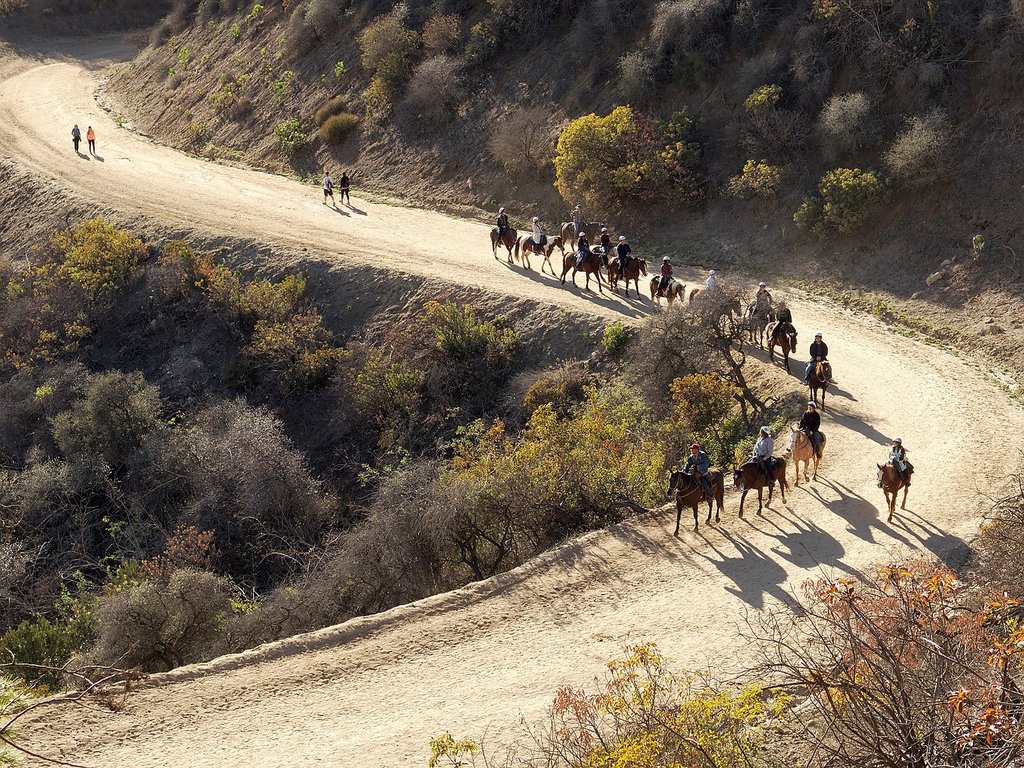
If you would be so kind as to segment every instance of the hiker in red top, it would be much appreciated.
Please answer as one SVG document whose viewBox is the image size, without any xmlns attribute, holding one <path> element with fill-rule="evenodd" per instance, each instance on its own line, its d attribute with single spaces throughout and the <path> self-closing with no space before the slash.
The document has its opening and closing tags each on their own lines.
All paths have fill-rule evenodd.
<svg viewBox="0 0 1024 768">
<path fill-rule="evenodd" d="M 86 136 L 89 150 L 90 154 L 95 155 L 96 151 L 95 138 L 96 140 L 94 129 L 90 126 L 88 126 Z"/>
</svg>

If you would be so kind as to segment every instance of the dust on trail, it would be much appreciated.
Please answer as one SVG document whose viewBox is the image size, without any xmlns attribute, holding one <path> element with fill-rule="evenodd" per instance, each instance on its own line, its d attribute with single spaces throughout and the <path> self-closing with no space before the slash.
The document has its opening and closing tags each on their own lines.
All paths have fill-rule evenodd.
<svg viewBox="0 0 1024 768">
<path fill-rule="evenodd" d="M 795 490 L 763 515 L 737 519 L 738 495 L 729 493 L 722 525 L 672 536 L 673 513 L 658 512 L 568 543 L 507 574 L 470 587 L 251 652 L 168 674 L 160 685 L 131 694 L 122 713 L 73 710 L 42 715 L 21 729 L 34 750 L 93 766 L 286 768 L 291 766 L 424 766 L 429 738 L 443 730 L 500 744 L 516 732 L 518 718 L 538 722 L 558 685 L 587 685 L 626 641 L 654 640 L 680 665 L 740 670 L 749 656 L 739 631 L 746 613 L 792 602 L 802 582 L 823 572 L 855 574 L 886 558 L 913 551 L 949 556 L 974 535 L 983 501 L 975 491 L 999 483 L 1014 467 L 1016 451 L 1001 449 L 1001 436 L 1022 434 L 1024 414 L 965 362 L 943 351 L 893 334 L 875 321 L 791 293 L 802 348 L 819 327 L 830 346 L 838 380 L 822 422 L 829 441 L 818 482 Z M 93 102 L 96 70 L 76 61 L 21 60 L 0 67 L 0 148 L 16 162 L 110 207 L 213 232 L 329 253 L 339 264 L 372 263 L 611 317 L 636 318 L 647 314 L 649 303 L 583 294 L 490 258 L 486 226 L 429 212 L 356 201 L 344 215 L 324 208 L 317 189 L 293 180 L 192 159 L 122 130 Z M 901 434 L 918 469 L 907 510 L 887 525 L 874 475 L 890 437 Z M 68 135 L 73 122 L 96 127 L 101 161 L 77 159 Z M 968 435 L 973 471 L 953 458 Z M 115 46 L 99 54 L 124 55 Z"/>
</svg>

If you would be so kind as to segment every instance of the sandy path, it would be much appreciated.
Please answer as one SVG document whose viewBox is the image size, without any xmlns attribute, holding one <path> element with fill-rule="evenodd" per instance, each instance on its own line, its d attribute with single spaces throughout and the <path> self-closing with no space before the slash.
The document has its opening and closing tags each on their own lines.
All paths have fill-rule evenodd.
<svg viewBox="0 0 1024 768">
<path fill-rule="evenodd" d="M 810 322 L 826 331 L 840 386 L 823 421 L 830 443 L 819 482 L 797 490 L 762 518 L 736 519 L 737 495 L 729 493 L 723 525 L 673 539 L 671 514 L 661 513 L 585 537 L 489 582 L 289 641 L 270 651 L 272 659 L 224 660 L 169 676 L 163 686 L 134 693 L 122 714 L 76 711 L 25 725 L 32 747 L 94 766 L 287 767 L 291 766 L 424 766 L 428 739 L 443 729 L 500 742 L 513 732 L 520 713 L 536 721 L 560 684 L 587 684 L 627 640 L 653 640 L 680 663 L 728 669 L 743 665 L 745 648 L 736 631 L 746 612 L 785 600 L 821 568 L 852 573 L 909 549 L 946 555 L 975 532 L 982 502 L 962 489 L 965 474 L 948 461 L 954 445 L 967 435 L 972 457 L 992 453 L 969 481 L 996 482 L 1013 468 L 1013 451 L 996 452 L 997 435 L 1021 434 L 1024 414 L 964 362 L 944 352 L 895 335 L 872 320 L 803 299 L 793 304 L 805 341 Z M 510 271 L 486 254 L 484 226 L 427 212 L 355 202 L 362 213 L 344 217 L 321 207 L 317 191 L 290 180 L 190 159 L 119 129 L 92 103 L 93 76 L 79 64 L 31 62 L 0 82 L 0 146 L 17 161 L 107 205 L 213 231 L 318 249 L 333 242 L 341 262 L 386 256 L 394 267 L 610 316 L 639 316 L 638 305 L 618 299 L 595 300 Z M 919 470 L 907 512 L 885 524 L 873 470 L 892 434 L 901 432 Z M 96 126 L 103 163 L 74 158 L 66 133 L 74 120 Z M 423 243 L 410 249 L 413 231 Z"/>
</svg>

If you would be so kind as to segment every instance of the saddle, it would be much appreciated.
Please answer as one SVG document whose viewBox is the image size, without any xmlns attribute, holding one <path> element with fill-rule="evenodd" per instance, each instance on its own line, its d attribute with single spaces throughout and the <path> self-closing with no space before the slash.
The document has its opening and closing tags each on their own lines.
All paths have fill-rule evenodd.
<svg viewBox="0 0 1024 768">
<path fill-rule="evenodd" d="M 830 382 L 832 379 L 832 368 L 830 363 L 827 361 L 818 361 L 815 367 L 815 374 L 821 381 Z"/>
<path fill-rule="evenodd" d="M 531 235 L 530 240 L 533 244 L 539 247 L 543 247 L 547 245 L 548 239 L 546 235 L 540 235 L 540 242 L 537 241 L 537 235 Z"/>
<path fill-rule="evenodd" d="M 677 284 L 677 282 L 674 277 L 670 277 L 666 282 L 662 276 L 658 276 L 655 278 L 658 282 L 657 296 L 663 297 L 670 288 Z"/>
</svg>

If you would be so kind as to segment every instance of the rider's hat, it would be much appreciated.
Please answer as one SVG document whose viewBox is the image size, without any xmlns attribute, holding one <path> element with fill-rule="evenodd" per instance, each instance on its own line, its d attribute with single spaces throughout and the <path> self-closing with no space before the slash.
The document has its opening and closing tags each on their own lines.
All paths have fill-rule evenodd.
<svg viewBox="0 0 1024 768">
<path fill-rule="evenodd" d="M 902 438 L 900 437 L 896 437 L 893 439 L 893 443 L 903 444 L 902 443 Z"/>
<path fill-rule="evenodd" d="M 667 262 L 671 260 L 669 256 L 664 256 L 662 260 L 663 262 Z"/>
<path fill-rule="evenodd" d="M 539 217 L 534 216 L 532 219 L 532 222 L 537 223 L 535 222 L 539 222 Z"/>
<path fill-rule="evenodd" d="M 618 238 L 619 241 L 625 241 L 626 239 L 626 237 L 624 235 L 620 235 Z"/>
<path fill-rule="evenodd" d="M 770 431 L 768 427 L 763 425 L 760 429 L 760 433 L 770 436 Z"/>
<path fill-rule="evenodd" d="M 808 407 L 815 408 L 816 410 L 816 403 L 813 401 L 809 401 L 807 404 Z"/>
<path fill-rule="evenodd" d="M 506 207 L 500 207 L 499 209 L 499 213 L 504 213 L 506 209 L 504 208 Z"/>
<path fill-rule="evenodd" d="M 693 449 L 700 449 L 700 445 L 697 443 L 695 442 L 691 444 L 690 448 Z"/>
<path fill-rule="evenodd" d="M 715 275 L 716 273 L 717 272 L 713 269 L 712 269 L 710 270 L 709 271 L 709 275 Z"/>
<path fill-rule="evenodd" d="M 814 334 L 815 338 L 821 337 L 823 336 L 822 332 L 819 331 Z"/>
<path fill-rule="evenodd" d="M 779 306 L 784 306 L 786 305 L 786 301 L 784 298 L 780 298 L 777 302 Z"/>
<path fill-rule="evenodd" d="M 759 283 L 759 287 L 766 287 L 766 283 L 762 281 L 762 282 Z"/>
<path fill-rule="evenodd" d="M 608 232 L 608 228 L 606 227 L 602 227 L 600 231 L 603 233 L 604 233 Z"/>
</svg>

